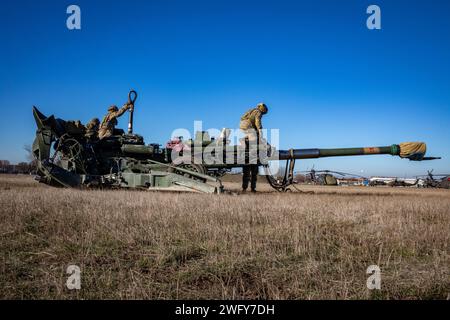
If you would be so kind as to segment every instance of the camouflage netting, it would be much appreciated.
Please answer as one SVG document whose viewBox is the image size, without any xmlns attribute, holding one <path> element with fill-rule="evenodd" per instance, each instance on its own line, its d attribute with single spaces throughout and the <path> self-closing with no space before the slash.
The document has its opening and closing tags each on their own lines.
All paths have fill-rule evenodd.
<svg viewBox="0 0 450 320">
<path fill-rule="evenodd" d="M 426 151 L 426 144 L 422 142 L 406 142 L 400 144 L 400 157 L 403 158 L 407 158 L 411 160 L 422 160 L 425 155 Z"/>
</svg>

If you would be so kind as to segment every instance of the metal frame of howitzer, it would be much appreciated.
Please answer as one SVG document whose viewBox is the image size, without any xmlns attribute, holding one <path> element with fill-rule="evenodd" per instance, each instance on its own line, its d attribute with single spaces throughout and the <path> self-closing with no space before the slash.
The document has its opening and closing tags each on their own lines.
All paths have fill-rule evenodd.
<svg viewBox="0 0 450 320">
<path fill-rule="evenodd" d="M 267 180 L 272 187 L 279 191 L 289 191 L 294 184 L 294 169 L 296 160 L 326 157 L 387 154 L 404 157 L 417 161 L 439 159 L 432 157 L 425 157 L 426 146 L 422 143 L 423 151 L 409 153 L 406 157 L 398 144 L 382 147 L 323 149 L 291 149 L 278 151 L 266 144 L 258 146 L 256 160 L 254 150 L 248 150 L 239 146 L 231 146 L 219 141 L 200 141 L 200 151 L 192 154 L 182 154 L 173 160 L 171 150 L 167 148 L 159 148 L 159 144 L 145 145 L 142 137 L 132 133 L 132 127 L 134 104 L 138 94 L 131 90 L 128 103 L 132 104 L 127 135 L 121 129 L 115 130 L 112 137 L 94 142 L 85 137 L 84 126 L 79 126 L 76 122 L 57 119 L 53 116 L 46 117 L 34 106 L 33 113 L 38 128 L 32 150 L 38 162 L 37 172 L 39 181 L 55 186 L 69 187 L 136 188 L 155 190 L 195 191 L 209 193 L 220 193 L 224 190 L 218 177 L 231 168 L 242 167 L 250 163 L 254 163 L 265 168 Z M 221 158 L 220 162 L 206 162 L 207 149 L 212 143 L 219 143 L 219 152 L 225 156 L 231 155 L 232 159 Z M 268 161 L 286 161 L 284 177 L 277 179 L 270 173 Z M 266 154 L 266 159 L 258 158 L 260 154 Z M 62 155 L 62 159 L 57 159 L 57 155 Z M 51 157 L 52 146 L 55 152 Z"/>
<path fill-rule="evenodd" d="M 86 160 L 81 156 L 85 149 L 80 142 L 65 131 L 66 122 L 52 116 L 46 117 L 34 107 L 33 112 L 38 128 L 32 150 L 37 162 L 37 180 L 44 183 L 54 186 L 75 188 L 79 187 L 122 188 L 176 191 L 194 191 L 206 193 L 222 193 L 223 187 L 220 180 L 214 177 L 150 159 L 145 159 L 145 172 L 134 172 L 130 170 L 118 170 L 100 175 L 88 174 L 82 164 Z M 121 165 L 127 166 L 126 160 L 122 158 L 114 159 Z M 66 158 L 57 159 L 58 152 L 64 152 Z M 52 145 L 55 153 L 51 155 Z M 67 145 L 70 140 L 70 146 Z"/>
</svg>

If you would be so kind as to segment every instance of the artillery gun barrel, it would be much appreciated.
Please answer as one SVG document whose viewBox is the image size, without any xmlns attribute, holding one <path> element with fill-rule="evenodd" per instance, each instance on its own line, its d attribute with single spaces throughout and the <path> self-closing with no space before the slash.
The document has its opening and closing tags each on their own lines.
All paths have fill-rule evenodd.
<svg viewBox="0 0 450 320">
<path fill-rule="evenodd" d="M 368 155 L 375 155 L 388 154 L 394 156 L 399 156 L 403 158 L 407 158 L 414 161 L 441 159 L 438 157 L 425 157 L 426 145 L 423 143 L 403 143 L 401 144 L 394 144 L 390 146 L 372 147 L 343 148 L 323 149 L 313 148 L 315 149 L 300 149 L 280 150 L 278 154 L 278 159 L 283 160 L 308 159 L 315 158 L 349 156 Z"/>
<path fill-rule="evenodd" d="M 391 145 L 393 146 L 373 147 L 345 148 L 321 149 L 316 148 L 310 149 L 301 149 L 279 150 L 279 160 L 300 159 L 306 159 L 328 157 L 347 156 L 368 155 L 381 154 L 400 155 L 400 147 L 397 145 Z"/>
</svg>

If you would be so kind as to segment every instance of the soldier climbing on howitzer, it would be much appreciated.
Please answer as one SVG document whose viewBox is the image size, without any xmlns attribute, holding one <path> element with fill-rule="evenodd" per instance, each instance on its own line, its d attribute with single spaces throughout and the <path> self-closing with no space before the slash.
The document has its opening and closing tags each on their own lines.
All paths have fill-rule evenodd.
<svg viewBox="0 0 450 320">
<path fill-rule="evenodd" d="M 108 108 L 108 112 L 103 119 L 101 123 L 99 128 L 98 137 L 100 140 L 112 136 L 116 125 L 118 124 L 117 118 L 124 114 L 128 110 L 133 111 L 133 104 L 129 101 L 121 107 L 123 108 L 118 109 L 118 108 L 115 104 Z"/>
<path fill-rule="evenodd" d="M 100 124 L 100 122 L 98 118 L 92 118 L 86 125 L 86 130 L 85 137 L 89 140 L 93 141 L 98 139 L 99 130 Z"/>
<path fill-rule="evenodd" d="M 262 130 L 262 124 L 261 120 L 263 115 L 265 115 L 268 111 L 267 107 L 264 103 L 260 103 L 254 108 L 249 110 L 241 117 L 240 126 L 241 131 L 244 133 L 244 137 L 241 141 L 241 145 L 245 146 L 246 149 L 249 150 L 251 145 L 257 146 L 263 139 Z M 250 163 L 250 164 L 243 166 L 243 172 L 242 191 L 246 192 L 250 180 L 251 192 L 256 192 L 256 187 L 258 171 L 258 163 Z"/>
</svg>

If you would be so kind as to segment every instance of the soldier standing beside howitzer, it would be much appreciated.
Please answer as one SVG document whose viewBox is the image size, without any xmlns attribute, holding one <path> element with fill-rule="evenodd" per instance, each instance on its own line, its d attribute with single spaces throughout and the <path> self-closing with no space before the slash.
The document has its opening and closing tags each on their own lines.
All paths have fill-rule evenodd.
<svg viewBox="0 0 450 320">
<path fill-rule="evenodd" d="M 118 107 L 114 105 L 113 105 L 108 109 L 108 113 L 103 119 L 100 125 L 98 135 L 99 139 L 103 139 L 112 136 L 116 125 L 118 124 L 117 118 L 124 114 L 128 109 L 132 110 L 133 108 L 133 104 L 129 101 L 120 109 L 118 109 Z"/>
<path fill-rule="evenodd" d="M 261 120 L 263 115 L 264 115 L 268 112 L 268 108 L 264 103 L 260 103 L 254 108 L 246 112 L 241 118 L 240 125 L 240 129 L 244 132 L 244 136 L 243 141 L 241 139 L 241 143 L 244 143 L 247 150 L 249 150 L 249 145 L 254 144 L 258 145 L 263 137 L 262 132 L 262 125 Z M 251 185 L 251 191 L 256 193 L 256 187 L 258 171 L 258 164 L 248 164 L 243 167 L 243 177 L 242 188 L 243 192 L 246 192 L 250 179 Z"/>
</svg>

